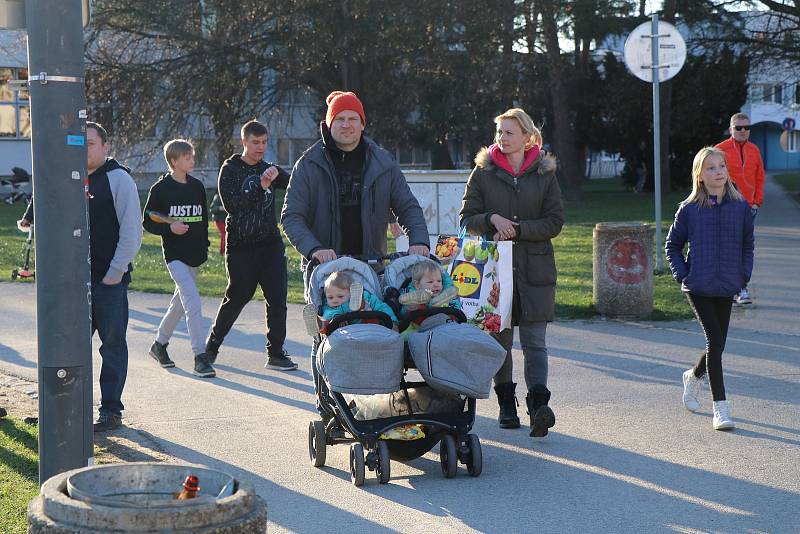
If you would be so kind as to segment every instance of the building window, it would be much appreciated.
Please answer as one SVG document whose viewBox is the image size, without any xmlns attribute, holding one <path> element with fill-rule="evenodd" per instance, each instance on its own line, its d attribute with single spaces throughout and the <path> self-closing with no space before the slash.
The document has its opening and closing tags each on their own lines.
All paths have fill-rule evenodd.
<svg viewBox="0 0 800 534">
<path fill-rule="evenodd" d="M 29 94 L 27 90 L 13 91 L 9 88 L 8 81 L 12 79 L 28 79 L 28 71 L 24 68 L 0 68 L 0 138 L 30 138 L 31 132 Z"/>
<path fill-rule="evenodd" d="M 783 100 L 783 86 L 779 84 L 773 86 L 772 95 L 773 96 L 772 101 L 778 104 L 782 104 Z"/>
<path fill-rule="evenodd" d="M 315 143 L 317 139 L 296 139 L 282 138 L 277 140 L 277 163 L 282 166 L 291 167 L 309 147 Z"/>
<path fill-rule="evenodd" d="M 795 85 L 794 100 L 795 105 L 800 105 L 800 83 L 799 83 Z"/>
<path fill-rule="evenodd" d="M 786 152 L 795 153 L 800 152 L 800 131 L 794 130 L 785 132 L 786 138 L 786 144 L 785 148 Z"/>
</svg>

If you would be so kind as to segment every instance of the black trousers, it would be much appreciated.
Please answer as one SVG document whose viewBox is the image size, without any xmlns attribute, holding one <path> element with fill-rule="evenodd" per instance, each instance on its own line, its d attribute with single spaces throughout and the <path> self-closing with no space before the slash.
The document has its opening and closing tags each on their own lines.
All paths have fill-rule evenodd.
<svg viewBox="0 0 800 534">
<path fill-rule="evenodd" d="M 721 401 L 726 399 L 722 367 L 722 354 L 725 347 L 730 319 L 732 304 L 732 297 L 717 297 L 701 296 L 690 293 L 687 296 L 695 314 L 703 329 L 706 340 L 706 350 L 701 356 L 694 368 L 694 375 L 699 378 L 708 373 L 709 383 L 714 401 Z"/>
<path fill-rule="evenodd" d="M 211 329 L 211 334 L 217 343 L 221 344 L 246 304 L 251 300 L 258 286 L 260 286 L 265 303 L 266 336 L 267 340 L 266 349 L 270 356 L 281 355 L 286 335 L 287 307 L 287 263 L 284 244 L 280 238 L 275 241 L 248 248 L 229 250 L 225 259 L 228 282 L 223 299 Z"/>
</svg>

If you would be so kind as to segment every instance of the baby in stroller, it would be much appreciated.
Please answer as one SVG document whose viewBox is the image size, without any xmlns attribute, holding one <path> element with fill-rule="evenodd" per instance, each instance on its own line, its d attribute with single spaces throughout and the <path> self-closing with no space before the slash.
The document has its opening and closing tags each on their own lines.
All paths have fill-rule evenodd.
<svg viewBox="0 0 800 534">
<path fill-rule="evenodd" d="M 406 313 L 427 307 L 441 307 L 448 306 L 458 309 L 462 309 L 458 295 L 458 290 L 449 277 L 444 276 L 440 265 L 429 259 L 421 258 L 410 266 L 410 284 L 405 284 L 400 288 L 398 300 Z"/>
<path fill-rule="evenodd" d="M 400 329 L 402 335 L 406 340 L 408 335 L 419 330 L 421 323 L 429 317 L 437 314 L 435 308 L 449 308 L 462 310 L 457 288 L 450 277 L 443 272 L 441 266 L 433 260 L 420 256 L 411 255 L 396 259 L 386 268 L 383 281 L 385 299 L 396 311 L 401 320 Z"/>
<path fill-rule="evenodd" d="M 318 307 L 313 302 L 306 305 L 303 310 L 303 318 L 307 331 L 312 337 L 320 333 L 326 333 L 328 325 L 335 317 L 343 314 L 361 310 L 373 310 L 382 312 L 389 316 L 395 329 L 397 329 L 398 320 L 392 308 L 364 288 L 363 284 L 344 271 L 334 271 L 326 277 L 324 284 L 324 290 L 325 298 L 322 306 L 321 321 Z"/>
</svg>

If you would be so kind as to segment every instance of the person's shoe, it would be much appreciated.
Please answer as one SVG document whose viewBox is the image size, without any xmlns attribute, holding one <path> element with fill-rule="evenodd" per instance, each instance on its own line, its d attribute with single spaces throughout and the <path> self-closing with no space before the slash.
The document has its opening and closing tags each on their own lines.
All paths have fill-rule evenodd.
<svg viewBox="0 0 800 534">
<path fill-rule="evenodd" d="M 752 304 L 752 300 L 749 295 L 747 289 L 742 289 L 736 297 L 736 304 L 741 306 L 748 305 Z"/>
<path fill-rule="evenodd" d="M 419 289 L 400 294 L 398 300 L 401 305 L 418 305 L 427 304 L 431 301 L 432 295 L 429 290 Z"/>
<path fill-rule="evenodd" d="M 265 368 L 288 371 L 297 370 L 298 365 L 289 358 L 288 353 L 283 349 L 279 355 L 269 355 Z"/>
<path fill-rule="evenodd" d="M 104 432 L 116 429 L 122 426 L 122 415 L 101 413 L 93 424 L 93 432 Z"/>
<path fill-rule="evenodd" d="M 218 356 L 219 349 L 221 345 L 222 341 L 216 339 L 213 334 L 210 334 L 206 342 L 204 353 L 206 355 L 206 359 L 209 364 L 213 364 Z"/>
<path fill-rule="evenodd" d="M 530 436 L 535 437 L 543 437 L 547 435 L 549 429 L 555 425 L 555 416 L 553 410 L 547 405 L 550 399 L 551 393 L 543 384 L 537 384 L 530 389 L 526 398 L 531 427 Z"/>
<path fill-rule="evenodd" d="M 686 409 L 691 412 L 695 412 L 700 408 L 699 395 L 702 382 L 702 378 L 695 377 L 693 369 L 689 369 L 683 373 L 682 379 L 684 388 L 682 397 L 683 403 Z"/>
<path fill-rule="evenodd" d="M 735 425 L 731 416 L 730 410 L 730 406 L 727 400 L 722 401 L 717 401 L 713 402 L 713 428 L 716 430 L 731 430 L 735 428 Z"/>
<path fill-rule="evenodd" d="M 496 385 L 494 389 L 497 395 L 499 407 L 499 412 L 498 421 L 500 428 L 504 428 L 511 429 L 520 427 L 520 420 L 517 414 L 518 401 L 515 395 L 515 390 L 516 384 L 512 382 Z"/>
<path fill-rule="evenodd" d="M 319 317 L 317 312 L 317 308 L 312 302 L 303 307 L 302 312 L 302 316 L 308 335 L 312 337 L 318 336 L 320 332 L 320 326 Z"/>
<path fill-rule="evenodd" d="M 211 364 L 209 354 L 205 352 L 195 356 L 194 361 L 194 366 L 193 375 L 203 378 L 211 378 L 216 376 L 216 373 Z"/>
<path fill-rule="evenodd" d="M 432 307 L 448 306 L 449 302 L 458 296 L 458 287 L 452 286 L 442 290 L 438 295 L 433 296 L 430 300 L 429 305 Z"/>
<path fill-rule="evenodd" d="M 350 311 L 357 311 L 361 310 L 363 302 L 364 286 L 358 281 L 354 281 L 350 287 L 350 294 L 349 305 Z"/>
<path fill-rule="evenodd" d="M 170 358 L 168 354 L 167 349 L 168 343 L 161 344 L 156 341 L 155 340 L 149 350 L 149 355 L 157 361 L 162 368 L 171 368 L 175 366 L 175 364 Z"/>
</svg>

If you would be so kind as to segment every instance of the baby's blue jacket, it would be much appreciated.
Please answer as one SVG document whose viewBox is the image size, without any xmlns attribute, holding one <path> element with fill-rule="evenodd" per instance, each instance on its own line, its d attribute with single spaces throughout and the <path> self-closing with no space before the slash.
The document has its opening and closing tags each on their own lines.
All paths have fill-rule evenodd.
<svg viewBox="0 0 800 534">
<path fill-rule="evenodd" d="M 368 309 L 385 313 L 389 316 L 394 323 L 399 322 L 391 307 L 373 295 L 369 292 L 365 290 L 363 296 Z M 341 305 L 334 308 L 329 307 L 326 303 L 323 307 L 323 318 L 328 321 L 341 314 L 350 312 L 351 310 L 347 301 Z"/>
</svg>

